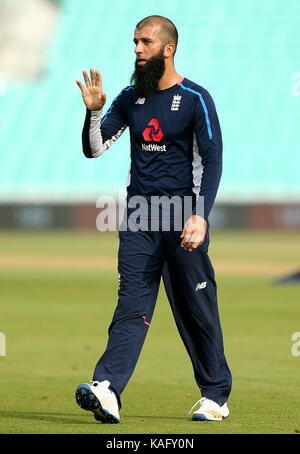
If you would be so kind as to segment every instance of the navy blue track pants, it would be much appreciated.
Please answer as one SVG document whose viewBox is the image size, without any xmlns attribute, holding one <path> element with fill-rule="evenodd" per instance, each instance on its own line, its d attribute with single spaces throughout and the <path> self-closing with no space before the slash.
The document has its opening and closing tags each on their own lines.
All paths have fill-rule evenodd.
<svg viewBox="0 0 300 454">
<path fill-rule="evenodd" d="M 181 247 L 180 231 L 136 231 L 119 231 L 118 268 L 120 279 L 118 304 L 109 328 L 109 337 L 106 350 L 98 362 L 95 369 L 93 379 L 99 381 L 106 380 L 110 381 L 110 386 L 117 396 L 121 407 L 120 397 L 134 370 L 150 325 L 157 298 L 161 275 L 177 327 L 192 362 L 196 382 L 201 391 L 202 396 L 213 400 L 222 405 L 226 402 L 231 390 L 231 374 L 224 355 L 223 340 L 218 310 L 216 285 L 213 268 L 207 253 L 209 240 L 208 231 L 204 243 L 192 252 L 186 251 Z"/>
</svg>

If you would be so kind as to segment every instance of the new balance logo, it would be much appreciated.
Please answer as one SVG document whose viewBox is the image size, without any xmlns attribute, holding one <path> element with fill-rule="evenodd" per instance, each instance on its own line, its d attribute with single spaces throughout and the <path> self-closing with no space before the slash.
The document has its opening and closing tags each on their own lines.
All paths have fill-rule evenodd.
<svg viewBox="0 0 300 454">
<path fill-rule="evenodd" d="M 171 107 L 171 111 L 178 111 L 179 109 L 181 99 L 181 95 L 175 95 L 174 94 L 173 99 Z"/>
<path fill-rule="evenodd" d="M 138 98 L 136 102 L 134 103 L 137 104 L 144 104 L 145 102 L 145 98 Z"/>
<path fill-rule="evenodd" d="M 201 289 L 206 288 L 207 284 L 207 282 L 203 282 L 201 283 L 197 283 L 195 291 L 197 291 Z"/>
</svg>

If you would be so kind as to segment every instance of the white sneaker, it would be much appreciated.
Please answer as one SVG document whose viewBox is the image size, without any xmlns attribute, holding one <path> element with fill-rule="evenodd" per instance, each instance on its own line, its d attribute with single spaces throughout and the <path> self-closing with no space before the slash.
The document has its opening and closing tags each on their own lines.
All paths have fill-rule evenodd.
<svg viewBox="0 0 300 454">
<path fill-rule="evenodd" d="M 82 408 L 88 411 L 92 411 L 96 420 L 105 423 L 119 423 L 120 420 L 118 402 L 115 393 L 109 389 L 110 382 L 106 380 L 104 381 L 92 381 L 91 385 L 86 383 L 78 385 L 75 396 L 77 404 Z"/>
<path fill-rule="evenodd" d="M 196 403 L 191 409 L 189 413 L 190 414 L 194 407 L 200 402 L 200 408 L 193 413 L 192 420 L 195 421 L 220 421 L 225 418 L 229 417 L 229 410 L 226 403 L 222 406 L 218 405 L 217 403 L 211 400 L 204 397 L 197 401 Z"/>
</svg>

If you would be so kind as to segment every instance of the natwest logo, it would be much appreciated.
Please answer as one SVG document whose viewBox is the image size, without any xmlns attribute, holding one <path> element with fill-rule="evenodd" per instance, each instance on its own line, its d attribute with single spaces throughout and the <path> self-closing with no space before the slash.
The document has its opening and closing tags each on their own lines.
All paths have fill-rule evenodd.
<svg viewBox="0 0 300 454">
<path fill-rule="evenodd" d="M 143 135 L 145 141 L 153 141 L 157 142 L 161 141 L 162 137 L 163 137 L 163 133 L 160 127 L 159 122 L 157 118 L 153 118 L 149 123 L 146 129 L 144 130 Z"/>
</svg>

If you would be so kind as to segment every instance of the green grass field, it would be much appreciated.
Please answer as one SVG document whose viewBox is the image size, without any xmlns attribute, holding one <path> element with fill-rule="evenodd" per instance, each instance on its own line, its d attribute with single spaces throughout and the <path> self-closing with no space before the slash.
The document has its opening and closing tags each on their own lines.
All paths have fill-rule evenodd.
<svg viewBox="0 0 300 454">
<path fill-rule="evenodd" d="M 138 365 L 122 397 L 121 423 L 117 425 L 104 425 L 96 422 L 91 414 L 82 410 L 76 405 L 74 394 L 78 383 L 90 381 L 94 367 L 106 345 L 108 327 L 116 304 L 118 279 L 116 267 L 117 237 L 113 234 L 62 231 L 54 233 L 48 232 L 0 233 L 0 295 L 1 307 L 0 330 L 6 337 L 6 356 L 0 357 L 0 434 L 240 434 L 291 434 L 300 430 L 300 356 L 292 356 L 292 333 L 300 331 L 300 284 L 274 285 L 274 278 L 300 270 L 300 233 L 248 232 L 212 232 L 210 255 L 215 266 L 226 355 L 233 375 L 233 387 L 229 402 L 230 418 L 221 422 L 192 422 L 187 412 L 200 397 L 189 360 L 177 332 L 164 291 L 161 287 L 154 317 Z"/>
</svg>

